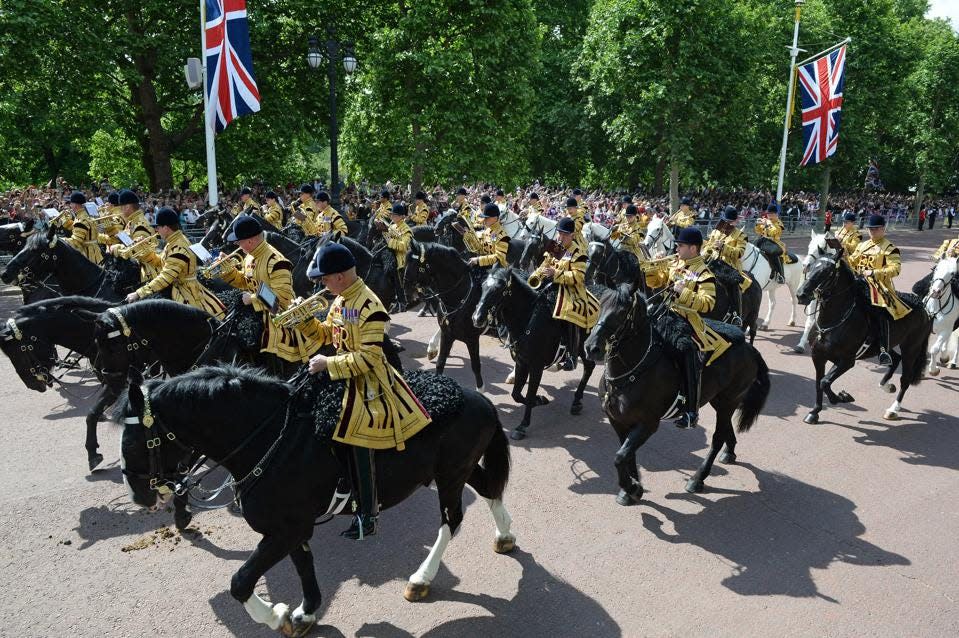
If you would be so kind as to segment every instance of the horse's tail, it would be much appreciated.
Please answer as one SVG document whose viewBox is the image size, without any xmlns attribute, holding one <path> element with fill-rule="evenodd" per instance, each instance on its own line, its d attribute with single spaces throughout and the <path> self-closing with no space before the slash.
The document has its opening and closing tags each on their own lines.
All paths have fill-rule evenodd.
<svg viewBox="0 0 959 638">
<path fill-rule="evenodd" d="M 510 452 L 508 440 L 500 422 L 497 411 L 493 408 L 495 416 L 495 429 L 483 455 L 483 467 L 487 492 L 484 496 L 490 499 L 501 499 L 509 479 L 510 469 Z"/>
<path fill-rule="evenodd" d="M 757 419 L 768 397 L 771 387 L 768 367 L 761 354 L 755 348 L 748 346 L 749 351 L 753 357 L 757 367 L 757 373 L 740 406 L 737 428 L 738 433 L 748 432 Z"/>
</svg>

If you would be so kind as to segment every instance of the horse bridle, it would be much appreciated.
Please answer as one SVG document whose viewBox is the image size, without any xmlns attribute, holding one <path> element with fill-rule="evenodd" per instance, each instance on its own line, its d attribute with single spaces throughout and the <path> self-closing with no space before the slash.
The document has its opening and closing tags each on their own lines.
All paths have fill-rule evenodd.
<svg viewBox="0 0 959 638">
<path fill-rule="evenodd" d="M 10 333 L 4 336 L 4 340 L 21 342 L 19 346 L 21 352 L 25 354 L 31 366 L 29 371 L 35 378 L 48 386 L 52 386 L 54 377 L 49 366 L 45 365 L 35 353 L 34 344 L 39 341 L 35 335 L 30 335 L 29 342 L 25 342 L 24 335 L 17 324 L 15 319 L 11 317 L 7 319 L 5 326 L 9 329 Z"/>
<path fill-rule="evenodd" d="M 637 295 L 633 295 L 633 300 L 622 323 L 607 340 L 606 352 L 617 350 L 609 357 L 623 359 L 618 347 L 621 342 L 627 341 L 631 332 L 627 332 L 634 322 L 637 305 L 642 300 Z M 646 350 L 637 363 L 624 373 L 616 376 L 608 376 L 608 366 L 604 366 L 603 377 L 609 386 L 615 389 L 624 379 L 630 383 L 635 382 L 636 376 L 652 351 L 653 339 L 653 329 L 651 320 L 646 322 L 648 334 Z M 597 322 L 591 330 L 595 332 L 600 330 L 605 326 L 606 320 L 604 319 Z"/>
<path fill-rule="evenodd" d="M 953 294 L 950 295 L 950 302 L 947 309 L 941 301 L 942 297 L 950 287 L 955 274 L 953 273 L 948 278 L 944 277 L 939 277 L 932 280 L 930 287 L 930 291 L 927 295 L 927 299 L 935 299 L 938 305 L 937 310 L 929 315 L 934 317 L 940 313 L 947 314 L 951 312 L 957 302 L 956 296 Z M 932 291 L 932 286 L 937 282 L 942 282 L 943 286 L 942 290 L 938 295 L 934 295 Z"/>
<path fill-rule="evenodd" d="M 440 305 L 440 309 L 447 319 L 462 310 L 472 294 L 474 283 L 468 268 L 453 285 L 445 290 L 440 292 L 435 292 L 431 295 L 424 295 L 424 300 L 437 299 Z M 468 277 L 469 281 L 469 287 L 465 295 L 457 307 L 450 311 L 445 306 L 442 296 L 457 289 L 463 279 Z M 408 260 L 416 261 L 418 265 L 417 270 L 424 269 L 430 277 L 433 273 L 425 257 L 425 247 L 421 245 L 419 254 L 412 252 L 407 256 Z"/>
<path fill-rule="evenodd" d="M 835 291 L 827 293 L 822 290 L 828 284 L 832 285 L 833 282 L 838 281 L 839 274 L 842 262 L 838 256 L 834 257 L 825 255 L 818 258 L 817 261 L 825 261 L 831 263 L 833 269 L 829 276 L 827 277 L 814 288 L 813 293 L 819 302 L 818 307 L 822 308 L 822 302 L 838 295 L 846 293 L 852 286 L 846 288 L 841 291 Z M 819 322 L 819 314 L 817 314 L 816 323 L 816 327 L 823 338 L 829 332 L 837 328 L 847 321 L 857 306 L 854 298 L 853 303 L 848 304 L 848 308 L 840 319 L 831 325 L 824 328 Z"/>
</svg>

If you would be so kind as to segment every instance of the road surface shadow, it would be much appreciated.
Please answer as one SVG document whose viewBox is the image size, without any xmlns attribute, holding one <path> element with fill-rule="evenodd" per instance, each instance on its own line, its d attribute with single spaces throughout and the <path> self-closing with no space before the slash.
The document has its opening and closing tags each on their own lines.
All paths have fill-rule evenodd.
<svg viewBox="0 0 959 638">
<path fill-rule="evenodd" d="M 129 509 L 114 509 L 110 506 L 104 505 L 89 507 L 80 511 L 78 525 L 73 529 L 84 540 L 78 549 L 83 550 L 100 541 L 122 536 L 141 534 L 154 531 L 158 528 L 174 524 L 172 511 L 168 513 L 164 511 L 152 513 L 130 504 L 126 504 Z"/>
<path fill-rule="evenodd" d="M 861 434 L 854 437 L 855 441 L 864 445 L 887 447 L 903 453 L 901 460 L 910 464 L 940 467 L 959 471 L 959 419 L 956 415 L 926 409 L 915 417 L 916 421 L 860 421 L 859 425 L 838 424 L 842 427 Z"/>
<path fill-rule="evenodd" d="M 686 500 L 702 505 L 698 513 L 688 514 L 668 508 L 659 501 L 645 501 L 644 506 L 657 512 L 643 511 L 643 526 L 664 542 L 694 545 L 733 564 L 732 573 L 722 581 L 722 585 L 743 596 L 766 595 L 818 598 L 835 603 L 841 601 L 817 589 L 812 572 L 829 568 L 835 562 L 866 566 L 909 565 L 910 560 L 858 538 L 867 530 L 855 514 L 856 505 L 845 497 L 781 474 L 763 471 L 749 464 L 739 464 L 756 475 L 759 491 L 743 492 L 706 487 L 709 493 L 730 495 L 722 498 L 707 498 L 697 495 L 679 494 L 667 495 L 666 499 Z M 663 527 L 667 520 L 676 530 L 668 534 Z"/>
</svg>

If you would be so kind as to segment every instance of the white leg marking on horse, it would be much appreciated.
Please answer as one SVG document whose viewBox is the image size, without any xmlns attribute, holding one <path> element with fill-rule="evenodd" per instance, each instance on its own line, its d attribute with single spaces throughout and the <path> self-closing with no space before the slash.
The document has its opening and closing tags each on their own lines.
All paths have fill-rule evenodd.
<svg viewBox="0 0 959 638">
<path fill-rule="evenodd" d="M 316 618 L 315 614 L 306 614 L 303 608 L 303 602 L 293 611 L 291 618 L 298 624 L 309 623 L 316 623 Z"/>
<path fill-rule="evenodd" d="M 414 574 L 410 577 L 409 582 L 416 585 L 429 585 L 435 577 L 441 562 L 443 554 L 452 536 L 449 526 L 445 522 L 439 530 L 437 538 L 427 557 Z"/>
<path fill-rule="evenodd" d="M 498 540 L 510 540 L 515 541 L 515 535 L 511 533 L 511 527 L 512 519 L 501 499 L 485 499 L 489 507 L 496 526 L 496 531 L 495 538 Z"/>
<path fill-rule="evenodd" d="M 509 374 L 506 378 L 505 383 L 510 384 L 514 383 L 515 379 L 515 366 L 514 366 Z"/>
<path fill-rule="evenodd" d="M 259 623 L 268 625 L 271 629 L 276 630 L 280 628 L 289 613 L 289 606 L 281 602 L 272 606 L 254 593 L 248 600 L 243 603 L 246 610 L 253 620 Z"/>
<path fill-rule="evenodd" d="M 438 355 L 440 338 L 441 332 L 438 328 L 433 335 L 428 343 L 427 348 L 427 359 L 433 359 Z"/>
</svg>

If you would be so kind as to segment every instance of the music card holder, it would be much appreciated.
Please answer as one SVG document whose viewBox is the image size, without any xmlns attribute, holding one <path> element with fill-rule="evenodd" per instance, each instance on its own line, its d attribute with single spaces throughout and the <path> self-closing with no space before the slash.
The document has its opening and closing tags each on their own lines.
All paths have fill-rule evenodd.
<svg viewBox="0 0 959 638">
<path fill-rule="evenodd" d="M 97 197 L 95 200 L 97 206 L 102 206 L 104 203 L 103 199 L 101 197 Z"/>
<path fill-rule="evenodd" d="M 210 263 L 213 259 L 213 257 L 209 251 L 200 243 L 190 244 L 190 250 L 197 256 L 201 263 L 206 264 Z"/>
<path fill-rule="evenodd" d="M 279 308 L 279 300 L 275 292 L 265 283 L 261 283 L 256 294 L 257 298 L 265 304 L 269 310 L 270 314 L 275 314 Z"/>
<path fill-rule="evenodd" d="M 116 238 L 126 247 L 133 245 L 134 241 L 126 231 L 121 231 L 117 233 Z"/>
<path fill-rule="evenodd" d="M 98 217 L 99 213 L 97 204 L 93 202 L 85 202 L 84 206 L 88 214 L 92 217 Z"/>
<path fill-rule="evenodd" d="M 46 208 L 42 211 L 49 220 L 51 220 L 57 217 L 61 213 L 57 209 L 53 208 Z"/>
</svg>

